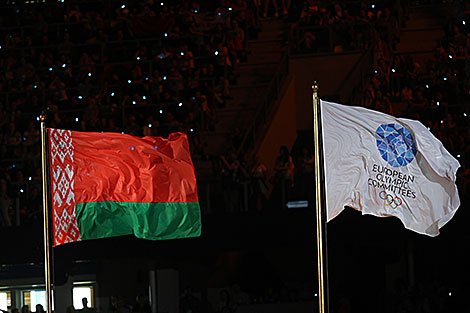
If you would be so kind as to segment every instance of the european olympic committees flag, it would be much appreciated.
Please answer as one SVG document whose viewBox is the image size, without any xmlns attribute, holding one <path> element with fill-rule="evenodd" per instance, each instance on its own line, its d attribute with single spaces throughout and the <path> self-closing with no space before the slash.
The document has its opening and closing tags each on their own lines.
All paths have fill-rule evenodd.
<svg viewBox="0 0 470 313">
<path fill-rule="evenodd" d="M 321 101 L 324 159 L 326 186 L 327 221 L 336 217 L 347 205 L 366 214 L 384 217 L 389 216 L 398 217 L 407 229 L 434 237 L 439 234 L 439 229 L 452 218 L 460 204 L 459 196 L 455 182 L 457 169 L 461 166 L 423 124 L 414 120 L 398 118 L 382 113 L 359 107 L 347 106 Z"/>
</svg>

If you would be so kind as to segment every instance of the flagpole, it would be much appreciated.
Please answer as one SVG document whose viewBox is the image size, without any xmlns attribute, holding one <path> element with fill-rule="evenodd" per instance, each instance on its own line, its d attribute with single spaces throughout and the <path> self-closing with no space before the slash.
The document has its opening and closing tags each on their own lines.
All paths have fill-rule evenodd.
<svg viewBox="0 0 470 313">
<path fill-rule="evenodd" d="M 320 100 L 318 96 L 318 85 L 316 81 L 312 84 L 313 100 L 313 124 L 314 146 L 315 170 L 315 182 L 316 204 L 316 221 L 317 243 L 317 255 L 318 277 L 318 288 L 319 310 L 320 313 L 328 313 L 328 279 L 326 247 L 326 228 L 325 215 L 323 203 L 322 181 L 324 176 L 322 146 L 321 138 L 320 105 Z"/>
<path fill-rule="evenodd" d="M 48 188 L 47 181 L 47 160 L 46 137 L 46 129 L 45 124 L 46 116 L 44 112 L 40 114 L 41 128 L 41 135 L 42 157 L 42 176 L 43 198 L 43 202 L 44 240 L 45 270 L 46 303 L 47 307 L 47 312 L 52 313 L 52 304 L 51 281 L 51 269 L 50 246 L 50 241 L 49 218 L 48 199 L 47 192 Z"/>
</svg>

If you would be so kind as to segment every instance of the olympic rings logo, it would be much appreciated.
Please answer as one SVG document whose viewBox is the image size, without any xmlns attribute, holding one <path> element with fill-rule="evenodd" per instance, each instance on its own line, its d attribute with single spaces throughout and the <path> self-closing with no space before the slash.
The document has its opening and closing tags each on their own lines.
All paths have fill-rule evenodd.
<svg viewBox="0 0 470 313">
<path fill-rule="evenodd" d="M 388 194 L 384 191 L 379 192 L 379 196 L 384 202 L 386 206 L 392 206 L 392 209 L 395 209 L 402 204 L 402 199 L 397 196 L 395 197 L 392 196 L 394 195 Z"/>
</svg>

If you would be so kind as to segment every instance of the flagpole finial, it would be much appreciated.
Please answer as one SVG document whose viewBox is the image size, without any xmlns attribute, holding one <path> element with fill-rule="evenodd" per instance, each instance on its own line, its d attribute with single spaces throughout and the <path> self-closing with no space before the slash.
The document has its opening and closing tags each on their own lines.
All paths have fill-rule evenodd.
<svg viewBox="0 0 470 313">
<path fill-rule="evenodd" d="M 46 118 L 46 114 L 45 111 L 42 111 L 39 117 L 41 122 L 45 122 Z"/>
<path fill-rule="evenodd" d="M 314 81 L 312 84 L 312 91 L 315 93 L 319 92 L 318 91 L 319 86 L 318 85 L 317 81 Z"/>
</svg>

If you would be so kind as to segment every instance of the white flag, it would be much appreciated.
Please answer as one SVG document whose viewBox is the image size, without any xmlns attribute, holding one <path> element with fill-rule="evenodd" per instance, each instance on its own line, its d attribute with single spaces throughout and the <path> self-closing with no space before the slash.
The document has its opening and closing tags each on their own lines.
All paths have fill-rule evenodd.
<svg viewBox="0 0 470 313">
<path fill-rule="evenodd" d="M 398 118 L 382 113 L 359 107 L 346 106 L 322 101 L 321 105 L 326 192 L 327 216 L 328 221 L 335 218 L 347 205 L 364 213 L 379 216 L 394 216 L 399 218 L 406 228 L 422 234 L 434 236 L 439 235 L 439 229 L 452 218 L 460 204 L 460 200 L 455 182 L 457 169 L 461 166 L 423 124 L 414 120 Z"/>
</svg>

